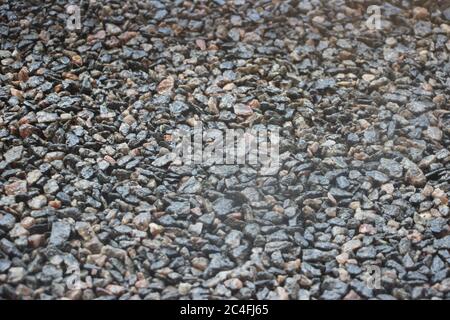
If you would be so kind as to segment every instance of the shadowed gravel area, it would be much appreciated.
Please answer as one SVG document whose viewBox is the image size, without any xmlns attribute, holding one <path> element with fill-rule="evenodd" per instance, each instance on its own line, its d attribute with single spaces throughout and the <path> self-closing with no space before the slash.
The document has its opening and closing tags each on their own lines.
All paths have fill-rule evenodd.
<svg viewBox="0 0 450 320">
<path fill-rule="evenodd" d="M 229 0 L 203 1 L 71 1 L 80 8 L 80 30 L 68 30 L 67 1 L 0 1 L 0 299 L 450 299 L 450 238 L 448 198 L 450 193 L 450 3 L 446 1 L 345 1 L 341 0 L 257 1 Z M 269 127 L 280 131 L 280 167 L 274 175 L 263 176 L 258 165 L 243 164 L 221 165 L 179 163 L 169 156 L 175 145 L 173 134 L 176 129 L 191 131 L 199 122 L 208 129 Z M 380 28 L 368 28 L 372 13 L 366 11 L 369 5 L 379 5 L 381 16 Z"/>
</svg>

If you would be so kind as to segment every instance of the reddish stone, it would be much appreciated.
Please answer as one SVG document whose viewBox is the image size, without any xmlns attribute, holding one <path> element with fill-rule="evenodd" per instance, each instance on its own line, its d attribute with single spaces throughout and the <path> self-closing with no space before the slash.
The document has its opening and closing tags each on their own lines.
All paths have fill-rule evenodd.
<svg viewBox="0 0 450 320">
<path fill-rule="evenodd" d="M 19 133 L 22 138 L 26 138 L 33 134 L 35 127 L 29 124 L 24 124 L 19 127 Z"/>
</svg>

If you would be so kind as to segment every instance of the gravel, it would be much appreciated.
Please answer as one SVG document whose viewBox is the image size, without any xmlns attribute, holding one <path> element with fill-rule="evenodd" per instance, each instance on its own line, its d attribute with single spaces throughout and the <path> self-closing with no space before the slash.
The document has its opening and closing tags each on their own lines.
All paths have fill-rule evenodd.
<svg viewBox="0 0 450 320">
<path fill-rule="evenodd" d="M 0 278 L 0 299 L 347 299 L 450 299 L 450 214 L 448 204 L 450 192 L 450 64 L 450 8 L 439 1 L 371 1 L 381 6 L 382 30 L 368 30 L 368 5 L 362 1 L 137 1 L 82 1 L 80 30 L 66 29 L 66 1 L 6 1 L 0 5 Z M 271 175 L 262 175 L 255 164 L 180 163 L 173 152 L 175 130 L 193 131 L 197 123 L 216 130 L 270 127 L 280 131 L 280 167 Z"/>
</svg>

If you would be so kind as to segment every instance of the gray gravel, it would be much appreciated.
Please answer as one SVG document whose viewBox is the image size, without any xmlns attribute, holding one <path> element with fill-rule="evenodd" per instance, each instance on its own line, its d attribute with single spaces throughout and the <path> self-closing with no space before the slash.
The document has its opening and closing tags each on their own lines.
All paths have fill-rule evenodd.
<svg viewBox="0 0 450 320">
<path fill-rule="evenodd" d="M 381 6 L 382 30 L 367 30 L 367 1 L 242 1 L 82 1 L 80 31 L 66 29 L 66 1 L 3 1 L 0 6 L 0 299 L 440 299 L 450 299 L 450 236 L 448 199 L 450 194 L 450 10 L 444 1 L 369 1 Z M 280 167 L 274 176 L 261 176 L 253 165 L 179 165 L 170 153 L 175 144 L 170 138 L 175 129 L 190 130 L 199 120 L 211 129 L 238 128 L 265 125 L 280 129 Z"/>
</svg>

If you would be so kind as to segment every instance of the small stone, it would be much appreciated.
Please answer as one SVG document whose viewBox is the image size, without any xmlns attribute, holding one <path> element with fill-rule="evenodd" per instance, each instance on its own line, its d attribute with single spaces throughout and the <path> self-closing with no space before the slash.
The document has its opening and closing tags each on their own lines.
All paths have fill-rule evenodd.
<svg viewBox="0 0 450 320">
<path fill-rule="evenodd" d="M 248 116 L 252 114 L 253 114 L 253 110 L 250 106 L 243 104 L 239 103 L 234 105 L 234 112 L 236 115 L 243 116 Z"/>
<path fill-rule="evenodd" d="M 161 81 L 158 85 L 156 89 L 159 94 L 166 94 L 171 92 L 174 86 L 175 80 L 172 76 L 169 77 Z"/>
<path fill-rule="evenodd" d="M 92 237 L 92 230 L 90 224 L 87 222 L 78 221 L 75 225 L 75 229 L 80 236 L 85 240 L 90 240 Z"/>
<path fill-rule="evenodd" d="M 109 35 L 118 35 L 122 32 L 121 28 L 113 24 L 109 23 L 107 23 L 106 26 L 106 34 Z"/>
<path fill-rule="evenodd" d="M 422 171 L 418 167 L 416 168 L 412 168 L 406 171 L 405 178 L 406 181 L 414 186 L 419 187 L 423 187 L 426 183 L 426 178 Z"/>
<path fill-rule="evenodd" d="M 7 230 L 9 230 L 13 228 L 15 224 L 16 220 L 12 214 L 7 213 L 7 214 L 0 215 L 0 229 Z"/>
<path fill-rule="evenodd" d="M 180 184 L 180 187 L 178 188 L 178 192 L 181 193 L 193 194 L 201 192 L 202 188 L 202 186 L 200 182 L 194 177 L 190 177 Z"/>
<path fill-rule="evenodd" d="M 435 239 L 433 245 L 436 249 L 445 249 L 450 250 L 450 235 L 448 235 L 444 237 L 439 239 Z"/>
<path fill-rule="evenodd" d="M 73 64 L 75 64 L 77 66 L 82 66 L 83 64 L 83 62 L 81 56 L 77 55 L 73 55 L 71 59 Z"/>
<path fill-rule="evenodd" d="M 18 73 L 18 77 L 19 81 L 24 82 L 28 81 L 29 77 L 29 69 L 28 71 L 27 67 L 22 67 L 20 71 Z"/>
<path fill-rule="evenodd" d="M 206 44 L 204 40 L 200 39 L 196 39 L 196 45 L 201 49 L 199 50 L 205 51 L 206 49 Z"/>
<path fill-rule="evenodd" d="M 9 233 L 9 235 L 11 238 L 15 238 L 27 236 L 29 234 L 28 230 L 25 229 L 21 224 L 17 223 Z"/>
<path fill-rule="evenodd" d="M 384 174 L 383 173 L 379 171 L 373 170 L 374 171 L 369 171 L 365 174 L 370 177 L 376 182 L 381 183 L 385 183 L 389 181 L 389 177 Z"/>
<path fill-rule="evenodd" d="M 11 195 L 26 194 L 27 190 L 27 185 L 26 181 L 22 180 L 19 180 L 6 185 L 5 186 L 4 188 L 6 196 L 7 195 Z"/>
<path fill-rule="evenodd" d="M 50 245 L 53 245 L 58 247 L 63 245 L 66 243 L 70 236 L 71 230 L 70 224 L 66 222 L 62 221 L 58 222 L 54 222 L 52 226 L 52 229 L 49 242 Z"/>
<path fill-rule="evenodd" d="M 135 286 L 136 288 L 140 289 L 147 288 L 149 285 L 149 283 L 147 279 L 144 279 L 136 281 Z"/>
<path fill-rule="evenodd" d="M 310 300 L 310 293 L 305 289 L 300 289 L 298 292 L 298 300 Z"/>
<path fill-rule="evenodd" d="M 28 241 L 29 246 L 33 248 L 38 248 L 44 244 L 45 240 L 45 236 L 42 234 L 34 234 L 29 236 L 27 241 Z"/>
<path fill-rule="evenodd" d="M 59 189 L 59 186 L 56 180 L 51 179 L 44 185 L 43 189 L 46 194 L 52 194 L 56 193 Z"/>
<path fill-rule="evenodd" d="M 140 230 L 145 231 L 147 230 L 151 221 L 151 216 L 150 212 L 143 212 L 139 214 L 133 219 L 133 221 L 134 225 Z"/>
<path fill-rule="evenodd" d="M 123 121 L 129 125 L 131 126 L 132 124 L 136 122 L 136 119 L 131 115 L 126 115 L 128 116 L 124 117 Z"/>
<path fill-rule="evenodd" d="M 177 156 L 176 153 L 172 152 L 170 153 L 168 153 L 158 158 L 154 161 L 151 164 L 157 167 L 161 167 L 165 166 L 176 159 Z"/>
<path fill-rule="evenodd" d="M 351 290 L 350 291 L 343 299 L 344 300 L 361 300 L 361 298 L 355 291 Z"/>
<path fill-rule="evenodd" d="M 30 136 L 34 133 L 35 129 L 35 127 L 29 124 L 22 124 L 19 128 L 19 132 L 20 136 L 24 139 Z"/>
<path fill-rule="evenodd" d="M 341 280 L 329 277 L 326 277 L 322 282 L 321 286 L 323 291 L 323 293 L 321 297 L 323 299 L 329 300 L 333 300 L 342 299 L 343 297 L 347 292 L 348 288 L 348 284 L 347 284 L 342 281 Z"/>
<path fill-rule="evenodd" d="M 217 214 L 222 216 L 232 212 L 233 206 L 233 200 L 225 198 L 218 198 L 213 204 L 213 208 L 214 210 Z"/>
<path fill-rule="evenodd" d="M 101 252 L 102 255 L 106 255 L 108 257 L 113 257 L 119 259 L 125 259 L 126 255 L 127 257 L 127 253 L 125 250 L 108 245 L 106 245 L 102 247 Z"/>
<path fill-rule="evenodd" d="M 126 290 L 125 287 L 118 285 L 111 284 L 107 286 L 106 287 L 105 289 L 113 295 L 115 296 L 119 296 L 123 294 Z"/>
<path fill-rule="evenodd" d="M 324 78 L 317 80 L 315 84 L 315 89 L 319 90 L 323 90 L 332 88 L 336 85 L 336 81 L 332 78 Z M 342 39 L 341 39 L 337 42 L 341 41 L 340 44 L 343 44 Z M 351 45 L 349 43 L 349 45 L 351 49 Z"/>
<path fill-rule="evenodd" d="M 16 284 L 21 282 L 24 278 L 26 274 L 26 272 L 24 268 L 22 267 L 13 267 L 9 269 L 8 276 L 8 280 L 7 278 L 8 283 L 12 284 Z"/>
<path fill-rule="evenodd" d="M 50 162 L 57 160 L 63 160 L 65 153 L 64 152 L 56 151 L 54 152 L 49 152 L 45 155 L 44 160 L 44 161 L 49 163 Z"/>
<path fill-rule="evenodd" d="M 0 273 L 4 273 L 9 269 L 11 265 L 11 261 L 10 261 L 6 259 L 0 259 Z"/>
<path fill-rule="evenodd" d="M 197 257 L 193 259 L 192 260 L 192 267 L 193 267 L 199 270 L 203 271 L 207 268 L 209 263 L 208 259 L 201 257 Z"/>
<path fill-rule="evenodd" d="M 224 285 L 228 288 L 232 290 L 240 290 L 243 286 L 243 285 L 242 281 L 236 278 L 231 278 L 233 279 L 226 280 L 224 283 Z"/>
<path fill-rule="evenodd" d="M 44 112 L 45 111 L 40 111 L 36 113 L 38 123 L 45 123 L 54 122 L 58 120 L 59 118 L 58 114 L 54 113 Z"/>
<path fill-rule="evenodd" d="M 24 149 L 23 146 L 17 146 L 10 148 L 3 156 L 6 163 L 7 164 L 9 164 L 21 159 L 23 150 Z"/>
<path fill-rule="evenodd" d="M 60 208 L 62 203 L 60 202 L 62 201 L 56 200 L 52 200 L 48 202 L 49 206 L 51 206 L 53 208 L 58 209 Z"/>
<path fill-rule="evenodd" d="M 176 101 L 170 105 L 170 112 L 175 115 L 178 115 L 189 110 L 189 106 L 185 103 L 181 101 Z"/>
<path fill-rule="evenodd" d="M 379 170 L 388 174 L 392 177 L 397 178 L 401 178 L 403 175 L 403 169 L 402 165 L 394 160 L 383 158 L 381 159 L 380 160 L 380 166 L 379 164 L 378 170 Z"/>
<path fill-rule="evenodd" d="M 287 291 L 282 287 L 277 287 L 275 290 L 275 291 L 270 292 L 268 296 L 267 295 L 267 300 L 287 300 L 289 299 L 289 295 Z"/>
<path fill-rule="evenodd" d="M 21 220 L 20 224 L 26 229 L 28 229 L 32 227 L 35 223 L 35 218 L 31 217 L 25 217 Z"/>
<path fill-rule="evenodd" d="M 208 109 L 211 114 L 219 114 L 219 110 L 217 106 L 217 99 L 213 98 L 215 97 L 210 97 L 208 100 Z"/>
<path fill-rule="evenodd" d="M 190 207 L 190 203 L 186 201 L 174 201 L 166 208 L 166 212 L 170 214 L 175 214 L 183 216 L 189 214 L 191 209 Z"/>
<path fill-rule="evenodd" d="M 188 227 L 189 232 L 190 232 L 196 235 L 200 235 L 202 232 L 203 227 L 203 223 L 199 222 L 192 224 Z"/>
<path fill-rule="evenodd" d="M 303 252 L 303 260 L 305 261 L 312 262 L 323 261 L 321 262 L 328 261 L 334 259 L 335 255 L 331 252 L 322 251 L 317 249 L 305 249 Z"/>
<path fill-rule="evenodd" d="M 188 283 L 180 283 L 178 286 L 178 291 L 180 294 L 181 295 L 187 295 L 189 294 L 192 287 L 192 285 Z"/>
<path fill-rule="evenodd" d="M 439 199 L 441 203 L 446 204 L 448 203 L 448 198 L 446 194 L 442 189 L 438 188 L 435 188 L 431 195 L 434 199 Z"/>
<path fill-rule="evenodd" d="M 149 226 L 150 234 L 154 237 L 155 237 L 160 234 L 164 231 L 164 227 L 160 225 L 154 223 L 150 223 Z"/>
<path fill-rule="evenodd" d="M 356 239 L 352 240 L 351 240 L 345 243 L 342 247 L 343 252 L 351 252 L 355 250 L 360 248 L 362 246 L 362 242 L 360 240 Z"/>
<path fill-rule="evenodd" d="M 358 250 L 356 256 L 364 260 L 369 259 L 374 259 L 376 256 L 376 251 L 374 247 L 370 246 L 368 247 L 363 247 Z"/>
<path fill-rule="evenodd" d="M 381 186 L 381 190 L 385 192 L 385 193 L 390 195 L 391 194 L 394 192 L 394 187 L 392 183 L 386 183 Z"/>
<path fill-rule="evenodd" d="M 231 247 L 234 248 L 238 247 L 240 243 L 242 237 L 242 233 L 241 232 L 236 230 L 232 230 L 226 237 L 225 239 L 225 243 Z"/>
<path fill-rule="evenodd" d="M 443 134 L 441 130 L 437 127 L 428 127 L 425 131 L 425 135 L 429 138 L 433 140 L 439 141 L 442 140 Z"/>
<path fill-rule="evenodd" d="M 429 14 L 428 10 L 426 8 L 422 7 L 415 7 L 413 10 L 413 17 L 416 19 L 420 19 L 420 20 L 428 18 Z"/>
<path fill-rule="evenodd" d="M 353 194 L 347 191 L 337 188 L 331 188 L 329 192 L 334 198 L 350 198 L 354 195 Z"/>
<path fill-rule="evenodd" d="M 364 74 L 362 77 L 363 80 L 369 82 L 373 81 L 374 80 L 376 76 L 372 74 Z"/>
<path fill-rule="evenodd" d="M 376 233 L 376 229 L 370 224 L 361 224 L 359 228 L 359 232 L 365 234 L 370 234 L 372 235 Z"/>
<path fill-rule="evenodd" d="M 413 101 L 407 104 L 407 108 L 412 112 L 416 114 L 418 114 L 423 113 L 432 109 L 434 104 L 432 102 L 426 101 Z"/>
<path fill-rule="evenodd" d="M 336 261 L 340 264 L 345 264 L 348 260 L 349 258 L 349 254 L 346 252 L 345 252 L 337 256 L 336 257 Z"/>
<path fill-rule="evenodd" d="M 23 92 L 19 90 L 12 88 L 10 90 L 11 96 L 18 98 L 19 100 L 23 100 Z"/>
<path fill-rule="evenodd" d="M 42 176 L 42 172 L 39 170 L 31 170 L 27 175 L 26 180 L 28 184 L 28 185 L 32 185 L 37 181 L 38 181 L 41 176 Z"/>
</svg>

